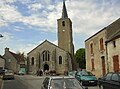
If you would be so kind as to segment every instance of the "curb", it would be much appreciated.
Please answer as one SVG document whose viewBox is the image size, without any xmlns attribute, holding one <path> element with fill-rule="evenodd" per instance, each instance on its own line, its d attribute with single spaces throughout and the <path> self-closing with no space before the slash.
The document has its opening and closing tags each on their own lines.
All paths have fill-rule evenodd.
<svg viewBox="0 0 120 89">
<path fill-rule="evenodd" d="M 4 88 L 3 87 L 3 83 L 2 76 L 0 76 L 0 89 Z"/>
<path fill-rule="evenodd" d="M 3 82 L 3 79 L 1 85 L 0 89 L 3 89 L 4 80 Z"/>
</svg>

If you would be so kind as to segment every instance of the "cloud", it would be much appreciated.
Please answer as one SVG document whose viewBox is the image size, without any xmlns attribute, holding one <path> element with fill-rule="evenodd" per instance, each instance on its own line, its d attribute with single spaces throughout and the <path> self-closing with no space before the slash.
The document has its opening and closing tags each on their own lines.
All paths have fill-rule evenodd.
<svg viewBox="0 0 120 89">
<path fill-rule="evenodd" d="M 42 9 L 42 5 L 39 3 L 35 3 L 30 5 L 27 7 L 31 10 L 36 11 L 40 9 Z"/>
<path fill-rule="evenodd" d="M 11 22 L 12 23 L 18 23 L 16 22 L 22 23 L 26 26 L 31 29 L 31 28 L 36 27 L 32 30 L 40 30 L 41 32 L 41 33 L 45 31 L 46 32 L 55 32 L 56 34 L 57 24 L 57 19 L 61 18 L 62 12 L 62 2 L 59 0 L 1 0 L 0 3 L 0 28 L 7 27 L 9 28 Z M 107 26 L 114 21 L 119 18 L 120 14 L 120 10 L 119 5 L 120 7 L 120 1 L 118 0 L 75 0 L 66 0 L 66 5 L 68 13 L 69 18 L 71 19 L 73 24 L 73 28 L 74 36 L 76 35 L 74 34 L 82 34 L 90 36 L 103 28 Z M 4 33 L 2 34 L 6 37 L 1 39 L 0 38 L 0 43 L 6 45 L 11 42 L 16 44 L 16 40 L 15 40 L 13 35 L 9 33 Z M 17 49 L 23 50 L 24 51 L 28 51 L 38 45 L 38 43 L 32 44 L 31 45 L 27 44 L 26 45 L 19 42 L 18 41 L 19 45 Z M 26 27 L 22 27 L 18 25 L 17 26 L 13 26 L 15 31 L 21 31 L 26 30 Z M 22 6 L 28 8 L 28 11 L 24 10 L 21 10 Z M 16 5 L 15 3 L 21 3 L 21 8 Z M 24 12 L 29 13 L 29 15 L 25 15 L 23 14 Z M 56 44 L 57 44 L 57 41 L 51 41 Z M 51 2 L 54 1 L 54 4 Z M 28 48 L 24 47 L 27 46 L 28 46 Z"/>
<path fill-rule="evenodd" d="M 2 45 L 6 44 L 11 41 L 14 37 L 11 33 L 5 32 L 2 33 L 3 37 L 1 38 L 0 39 L 0 44 L 4 44 Z"/>
<path fill-rule="evenodd" d="M 67 8 L 68 12 L 69 18 L 71 18 L 73 23 L 73 29 L 74 33 L 81 33 L 88 34 L 88 35 L 92 34 L 108 25 L 110 23 L 118 18 L 120 14 L 119 10 L 120 10 L 118 5 L 115 6 L 116 2 L 112 0 L 110 0 L 108 3 L 106 0 L 102 0 L 101 2 L 98 0 L 96 0 L 96 2 L 93 0 L 85 0 L 79 1 L 81 0 L 74 0 L 70 1 L 68 0 L 66 3 Z M 56 29 L 57 24 L 56 20 L 60 18 L 61 17 L 62 9 L 62 4 L 61 2 L 55 3 L 57 4 L 52 5 L 50 0 L 41 0 L 38 4 L 38 2 L 31 3 L 33 2 L 30 0 L 25 0 L 21 1 L 18 1 L 24 4 L 32 3 L 27 7 L 31 10 L 34 10 L 39 11 L 39 9 L 41 9 L 40 13 L 33 13 L 29 16 L 23 16 L 21 11 L 20 13 L 15 6 L 16 5 L 12 6 L 8 4 L 3 4 L 0 9 L 1 14 L 0 15 L 0 26 L 7 25 L 8 23 L 17 22 L 21 22 L 27 24 L 29 27 L 29 25 L 36 26 L 44 29 L 40 29 L 38 30 L 49 31 L 53 31 L 53 33 Z M 8 0 L 6 1 L 11 3 L 17 1 L 15 0 L 11 0 L 13 1 Z M 47 7 L 45 6 L 48 5 Z M 113 6 L 115 7 L 112 7 Z M 42 8 L 43 7 L 45 8 Z"/>
<path fill-rule="evenodd" d="M 72 19 L 73 23 L 73 29 L 75 33 L 81 33 L 91 35 L 97 31 L 103 28 L 113 21 L 117 19 L 119 17 L 120 13 L 117 12 L 120 10 L 118 6 L 116 6 L 112 7 L 110 3 L 109 5 L 107 2 L 93 2 L 93 0 L 83 0 L 81 1 L 77 0 L 73 2 L 71 0 L 71 3 L 67 3 L 68 7 L 69 18 L 70 17 Z M 113 14 L 113 12 L 116 13 L 118 14 Z M 117 10 L 113 10 L 116 8 L 117 8 Z M 104 3 L 104 5 L 102 4 Z"/>
</svg>

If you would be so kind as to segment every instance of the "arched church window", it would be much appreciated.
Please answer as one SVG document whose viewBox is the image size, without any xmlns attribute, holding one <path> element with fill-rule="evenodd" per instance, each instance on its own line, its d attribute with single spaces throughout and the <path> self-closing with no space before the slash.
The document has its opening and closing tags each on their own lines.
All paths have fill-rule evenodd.
<svg viewBox="0 0 120 89">
<path fill-rule="evenodd" d="M 48 62 L 50 59 L 50 55 L 48 51 Z"/>
<path fill-rule="evenodd" d="M 62 26 L 65 26 L 65 21 L 62 21 Z"/>
<path fill-rule="evenodd" d="M 45 51 L 45 61 L 47 61 L 47 51 Z"/>
<path fill-rule="evenodd" d="M 31 65 L 34 65 L 34 57 L 32 57 L 31 60 Z"/>
<path fill-rule="evenodd" d="M 50 59 L 50 52 L 46 50 L 42 52 L 43 61 L 49 61 Z"/>
<path fill-rule="evenodd" d="M 59 64 L 62 64 L 62 56 L 59 56 Z"/>
<path fill-rule="evenodd" d="M 42 58 L 44 62 L 45 60 L 45 51 L 42 52 Z"/>
</svg>

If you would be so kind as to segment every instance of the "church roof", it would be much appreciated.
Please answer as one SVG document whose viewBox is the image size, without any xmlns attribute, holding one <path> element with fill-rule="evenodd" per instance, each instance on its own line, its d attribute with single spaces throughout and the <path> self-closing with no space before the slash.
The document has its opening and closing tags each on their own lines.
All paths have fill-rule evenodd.
<svg viewBox="0 0 120 89">
<path fill-rule="evenodd" d="M 63 5 L 62 16 L 63 20 L 65 18 L 68 18 L 67 9 L 66 10 L 65 0 L 63 0 Z"/>
<path fill-rule="evenodd" d="M 56 47 L 66 52 L 66 51 L 58 46 L 47 40 L 46 40 L 40 44 L 32 50 L 26 54 L 28 55 L 29 54 L 40 46 L 46 42 L 47 42 Z"/>
</svg>

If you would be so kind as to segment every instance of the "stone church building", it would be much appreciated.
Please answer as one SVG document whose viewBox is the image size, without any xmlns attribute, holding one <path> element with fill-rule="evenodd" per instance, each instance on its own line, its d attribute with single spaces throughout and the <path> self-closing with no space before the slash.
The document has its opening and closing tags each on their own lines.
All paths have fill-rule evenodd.
<svg viewBox="0 0 120 89">
<path fill-rule="evenodd" d="M 61 18 L 57 20 L 58 30 L 58 34 L 57 32 L 58 38 L 58 46 L 52 43 L 47 40 L 46 40 L 42 43 L 32 50 L 27 54 L 29 62 L 28 64 L 29 70 L 28 70 L 30 74 L 36 74 L 37 70 L 42 69 L 43 71 L 48 70 L 50 71 L 55 70 L 57 74 L 64 74 L 65 71 L 68 71 L 73 69 L 74 65 L 73 57 L 74 53 L 74 49 L 72 33 L 72 23 L 70 19 L 69 17 L 68 19 L 67 9 L 66 11 L 65 1 L 63 1 L 62 17 Z"/>
</svg>

